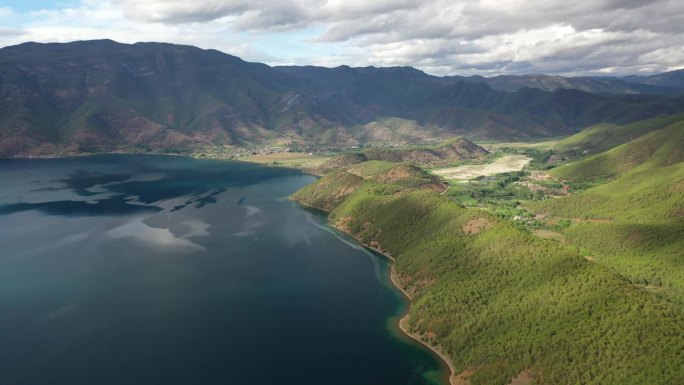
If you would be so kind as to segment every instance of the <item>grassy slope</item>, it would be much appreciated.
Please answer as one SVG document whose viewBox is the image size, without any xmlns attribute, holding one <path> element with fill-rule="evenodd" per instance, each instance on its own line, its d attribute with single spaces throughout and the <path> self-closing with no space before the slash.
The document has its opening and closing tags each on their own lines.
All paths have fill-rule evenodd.
<svg viewBox="0 0 684 385">
<path fill-rule="evenodd" d="M 438 179 L 421 169 L 410 164 L 379 161 L 370 161 L 354 165 L 344 170 L 335 170 L 316 183 L 303 188 L 295 194 L 293 198 L 309 206 L 328 211 L 336 206 L 359 188 L 367 183 L 374 183 L 392 192 L 405 188 L 421 188 L 429 190 L 442 191 L 445 187 Z"/>
<path fill-rule="evenodd" d="M 340 174 L 332 174 L 296 193 L 294 200 L 330 210 L 330 221 L 368 244 L 385 250 L 398 259 L 395 266 L 403 286 L 413 294 L 414 304 L 410 311 L 409 330 L 423 334 L 427 341 L 442 348 L 452 358 L 457 370 L 475 370 L 470 380 L 472 384 L 505 384 L 523 370 L 531 368 L 538 382 L 545 384 L 671 384 L 684 382 L 684 320 L 682 312 L 662 299 L 629 283 L 613 271 L 584 260 L 574 248 L 536 238 L 482 211 L 463 208 L 448 199 L 433 192 L 353 179 L 353 191 L 342 199 L 320 199 L 331 191 L 330 186 L 341 181 Z M 477 223 L 484 224 L 477 233 L 463 231 Z M 320 207 L 320 201 L 335 203 Z"/>
<path fill-rule="evenodd" d="M 528 204 L 536 212 L 545 212 L 557 217 L 605 220 L 589 222 L 575 220 L 573 225 L 563 230 L 567 242 L 581 247 L 598 263 L 614 269 L 632 282 L 644 285 L 680 306 L 684 306 L 684 222 L 684 124 L 680 122 L 650 132 L 634 140 L 592 157 L 554 169 L 551 174 L 561 178 L 579 181 L 600 177 L 614 178 L 607 183 L 567 197 Z"/>
<path fill-rule="evenodd" d="M 563 198 L 551 199 L 539 204 L 539 208 L 544 208 L 564 217 L 594 219 L 606 219 L 618 222 L 648 223 L 671 222 L 681 217 L 684 201 L 684 163 L 679 163 L 671 166 L 642 170 L 634 170 L 608 183 L 595 187 L 583 192 Z"/>
<path fill-rule="evenodd" d="M 314 184 L 305 187 L 297 192 L 293 198 L 304 204 L 324 210 L 330 210 L 338 204 L 363 183 L 364 179 L 362 177 L 343 171 L 335 171 L 325 177 Z"/>
<path fill-rule="evenodd" d="M 684 161 L 684 120 L 680 120 L 663 128 L 653 130 L 633 140 L 601 153 L 557 168 L 551 171 L 550 174 L 560 179 L 577 180 L 584 180 L 596 178 L 612 178 L 631 170 L 639 166 L 638 172 L 675 164 Z"/>
<path fill-rule="evenodd" d="M 580 153 L 584 151 L 591 154 L 599 153 L 610 149 L 635 139 L 649 132 L 680 122 L 684 119 L 684 114 L 678 114 L 644 120 L 640 120 L 626 125 L 620 125 L 604 123 L 598 124 L 587 128 L 578 133 L 560 141 L 554 146 L 557 151 L 563 153 Z"/>
<path fill-rule="evenodd" d="M 684 215 L 684 163 L 652 172 L 631 174 L 608 184 L 587 191 L 579 195 L 545 202 L 535 207 L 539 211 L 545 211 L 557 216 L 575 218 L 579 216 L 610 219 L 614 222 L 577 222 L 563 231 L 568 242 L 585 248 L 587 254 L 591 254 L 596 262 L 615 269 L 632 282 L 653 286 L 663 295 L 684 306 L 684 277 L 682 273 L 684 266 Z"/>
<path fill-rule="evenodd" d="M 550 200 L 532 206 L 535 210 L 566 218 L 580 218 L 606 219 L 610 222 L 577 222 L 562 231 L 568 242 L 585 248 L 587 254 L 591 254 L 596 262 L 615 269 L 632 282 L 653 286 L 662 294 L 684 307 L 684 238 L 684 162 L 676 165 L 656 169 L 629 173 L 611 182 L 572 196 Z"/>
</svg>

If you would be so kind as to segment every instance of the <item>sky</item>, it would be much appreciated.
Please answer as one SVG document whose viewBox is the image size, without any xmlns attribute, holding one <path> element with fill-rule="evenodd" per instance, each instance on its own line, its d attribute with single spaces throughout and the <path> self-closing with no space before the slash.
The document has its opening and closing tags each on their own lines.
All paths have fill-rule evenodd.
<svg viewBox="0 0 684 385">
<path fill-rule="evenodd" d="M 273 65 L 366 66 L 412 66 L 435 75 L 474 75 L 529 74 L 622 76 L 632 74 L 646 75 L 684 68 L 684 0 L 323 0 L 0 0 L 0 47 L 29 41 L 58 42 L 107 38 L 124 43 L 152 41 L 194 45 L 206 49 L 216 49 L 249 60 Z"/>
</svg>

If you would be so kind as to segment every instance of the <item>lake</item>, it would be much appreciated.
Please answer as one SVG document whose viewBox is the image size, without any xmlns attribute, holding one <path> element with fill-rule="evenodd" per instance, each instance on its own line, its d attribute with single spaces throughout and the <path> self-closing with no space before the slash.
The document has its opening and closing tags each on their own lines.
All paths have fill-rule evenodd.
<svg viewBox="0 0 684 385">
<path fill-rule="evenodd" d="M 88 157 L 39 160 L 0 159 L 0 384 L 134 384 L 327 385 L 417 385 L 441 383 L 445 368 L 432 353 L 396 331 L 396 321 L 408 305 L 388 280 L 388 262 L 366 251 L 353 240 L 327 226 L 325 216 L 301 208 L 286 197 L 315 179 L 298 171 L 244 163 L 149 155 L 105 155 Z"/>
</svg>

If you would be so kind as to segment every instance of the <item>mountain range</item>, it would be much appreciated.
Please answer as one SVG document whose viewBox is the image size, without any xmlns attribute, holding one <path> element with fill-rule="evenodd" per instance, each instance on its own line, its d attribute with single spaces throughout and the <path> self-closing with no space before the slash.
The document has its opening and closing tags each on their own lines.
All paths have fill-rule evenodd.
<svg viewBox="0 0 684 385">
<path fill-rule="evenodd" d="M 164 43 L 120 44 L 109 39 L 66 43 L 26 43 L 0 49 L 0 156 L 45 155 L 127 150 L 183 152 L 199 145 L 246 146 L 293 142 L 345 147 L 366 143 L 417 143 L 460 135 L 474 138 L 507 139 L 567 135 L 592 124 L 603 123 L 625 124 L 635 121 L 684 111 L 682 70 L 650 77 L 604 78 L 564 78 L 555 76 L 437 77 L 409 67 L 374 68 L 292 66 L 278 67 L 248 62 L 218 51 Z"/>
<path fill-rule="evenodd" d="M 629 76 L 621 78 L 607 77 L 570 77 L 543 75 L 504 75 L 487 78 L 482 76 L 460 77 L 453 77 L 465 81 L 486 83 L 495 90 L 514 92 L 526 87 L 539 89 L 547 91 L 553 91 L 559 89 L 575 89 L 587 92 L 594 93 L 637 94 L 643 93 L 675 96 L 684 94 L 684 70 L 679 70 L 652 76 Z"/>
</svg>

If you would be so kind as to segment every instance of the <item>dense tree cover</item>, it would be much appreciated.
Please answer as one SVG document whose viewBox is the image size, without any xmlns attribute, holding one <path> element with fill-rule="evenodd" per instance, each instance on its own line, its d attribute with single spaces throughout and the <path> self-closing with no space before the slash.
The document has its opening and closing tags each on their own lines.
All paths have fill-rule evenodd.
<svg viewBox="0 0 684 385">
<path fill-rule="evenodd" d="M 326 210 L 330 210 L 355 191 L 367 180 L 382 183 L 392 183 L 382 187 L 395 192 L 405 187 L 422 188 L 443 191 L 446 187 L 440 182 L 438 178 L 413 165 L 406 163 L 396 163 L 381 161 L 370 161 L 351 166 L 344 170 L 333 171 L 315 184 L 307 186 L 293 195 L 293 199 L 314 207 Z"/>
<path fill-rule="evenodd" d="M 293 195 L 293 199 L 297 200 L 304 204 L 324 210 L 330 210 L 348 195 L 355 191 L 364 181 L 362 177 L 342 171 L 338 171 L 330 174 L 316 183 L 305 187 Z"/>
<path fill-rule="evenodd" d="M 595 262 L 612 268 L 634 283 L 643 285 L 676 303 L 684 309 L 684 236 L 684 226 L 663 224 L 593 223 L 578 223 L 563 230 L 567 242 L 585 248 L 585 253 L 590 255 Z"/>
<path fill-rule="evenodd" d="M 573 218 L 574 224 L 562 230 L 567 242 L 582 247 L 585 254 L 590 255 L 595 262 L 614 269 L 632 282 L 646 286 L 684 308 L 684 164 L 681 160 L 684 129 L 675 127 L 668 129 L 655 131 L 639 139 L 578 163 L 595 164 L 597 159 L 610 159 L 626 150 L 639 149 L 634 143 L 646 146 L 653 138 L 660 137 L 661 141 L 651 149 L 648 157 L 630 169 L 623 165 L 616 179 L 574 195 L 558 199 L 525 203 L 526 207 L 558 217 Z M 562 175 L 571 175 L 581 181 L 583 176 L 590 177 L 596 173 L 577 173 L 580 169 L 571 164 L 557 169 Z"/>
<path fill-rule="evenodd" d="M 639 120 L 629 124 L 623 125 L 604 123 L 598 124 L 587 128 L 576 134 L 562 140 L 557 143 L 554 147 L 557 152 L 570 156 L 582 156 L 588 154 L 597 154 L 608 150 L 638 138 L 652 131 L 661 129 L 684 120 L 684 114 L 676 114 L 658 117 L 650 119 Z"/>
<path fill-rule="evenodd" d="M 580 193 L 559 199 L 549 200 L 539 203 L 528 205 L 538 211 L 548 211 L 556 215 L 570 218 L 605 219 L 616 221 L 638 223 L 646 223 L 669 222 L 681 220 L 680 210 L 684 202 L 683 192 L 684 168 L 684 163 L 679 163 L 671 166 L 632 172 L 605 184 L 594 187 Z"/>
<path fill-rule="evenodd" d="M 672 165 L 684 161 L 684 121 L 680 121 L 661 129 L 654 130 L 636 139 L 599 154 L 556 168 L 549 173 L 554 176 L 561 179 L 576 180 L 590 180 L 600 178 L 614 178 L 633 170 L 637 172 Z"/>
<path fill-rule="evenodd" d="M 479 177 L 472 180 L 452 183 L 447 194 L 463 206 L 470 207 L 494 202 L 498 205 L 505 205 L 509 202 L 511 206 L 517 205 L 519 199 L 534 199 L 539 196 L 526 187 L 515 183 L 519 181 L 529 173 L 522 171 L 499 174 L 491 177 Z"/>
<path fill-rule="evenodd" d="M 342 199 L 320 199 L 329 191 L 330 179 L 341 180 L 345 171 L 325 177 L 293 196 L 301 202 L 330 210 L 330 221 L 367 244 L 384 250 L 396 259 L 395 266 L 402 286 L 412 294 L 413 304 L 409 314 L 409 328 L 446 352 L 458 370 L 473 370 L 471 384 L 506 384 L 522 370 L 531 369 L 539 384 L 684 384 L 684 311 L 657 295 L 631 283 L 611 269 L 585 260 L 575 247 L 537 238 L 511 224 L 481 210 L 464 208 L 446 197 L 430 191 L 413 189 L 367 179 L 359 184 L 354 180 L 354 191 Z M 335 202 L 325 207 L 317 205 L 321 202 Z"/>
<path fill-rule="evenodd" d="M 371 160 L 359 164 L 353 165 L 347 168 L 348 172 L 365 177 L 379 174 L 384 173 L 397 166 L 398 164 L 393 162 L 378 160 Z"/>
</svg>

